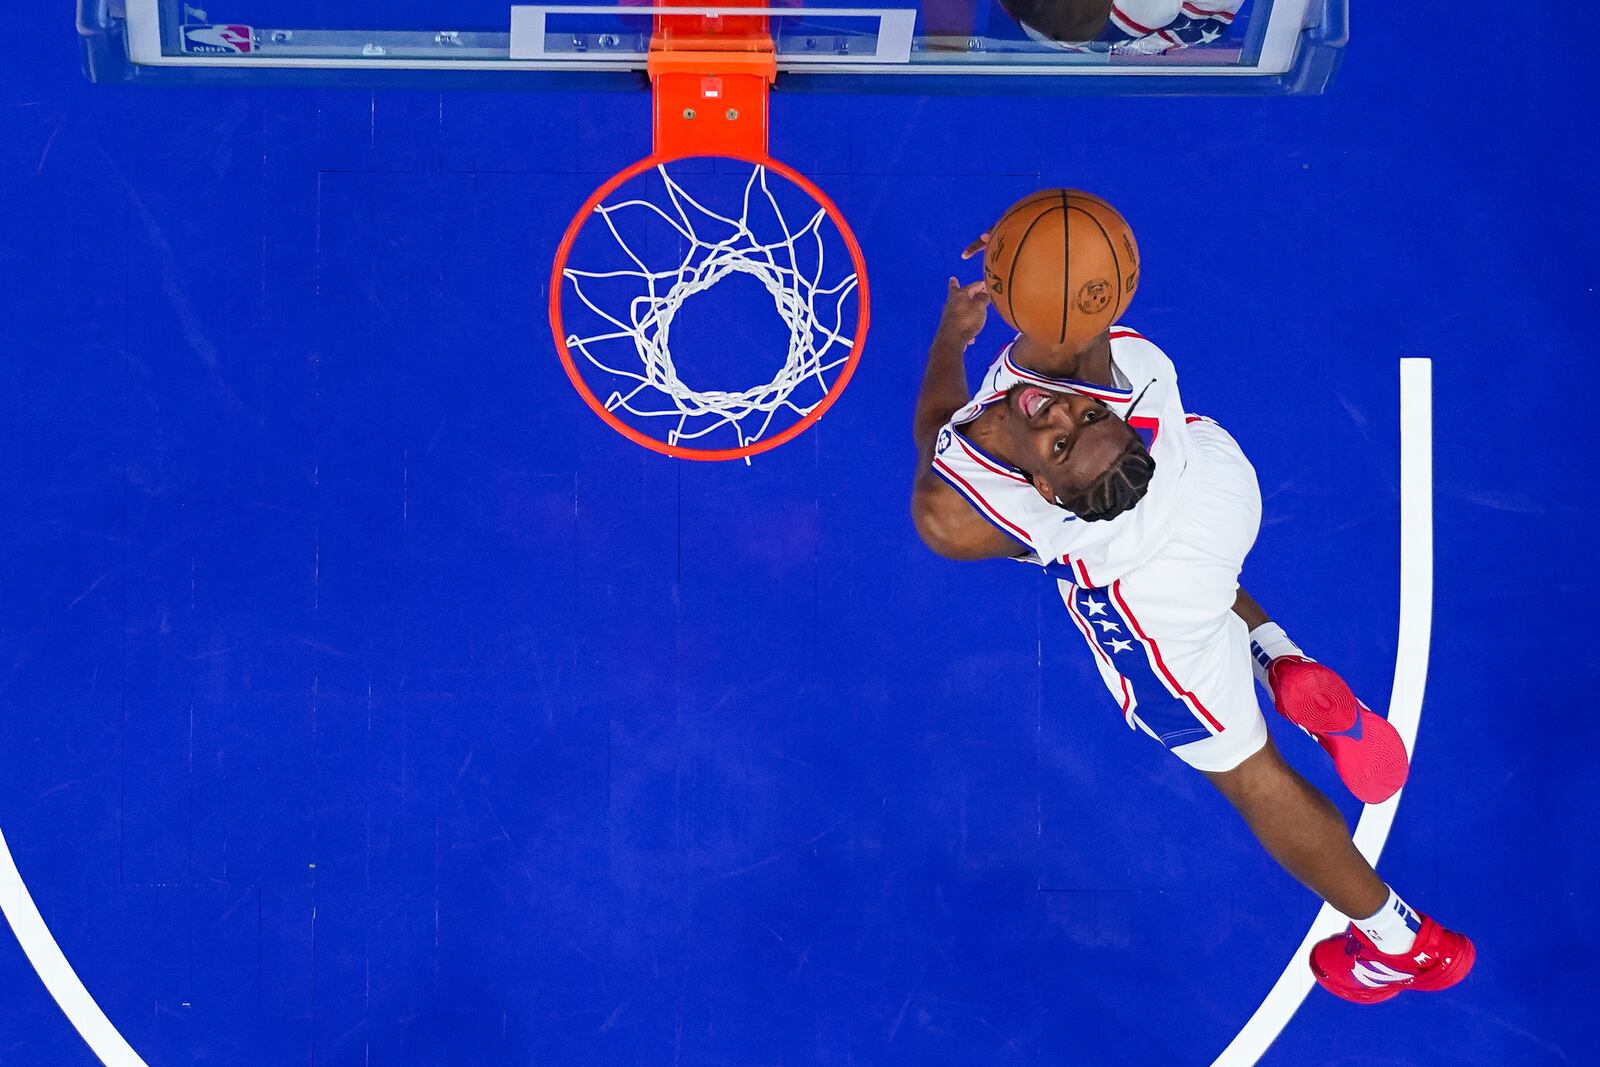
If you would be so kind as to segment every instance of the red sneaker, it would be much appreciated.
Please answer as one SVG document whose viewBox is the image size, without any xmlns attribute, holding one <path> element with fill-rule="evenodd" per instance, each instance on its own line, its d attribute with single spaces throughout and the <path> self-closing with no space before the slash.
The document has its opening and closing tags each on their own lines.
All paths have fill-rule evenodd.
<svg viewBox="0 0 1600 1067">
<path fill-rule="evenodd" d="M 1404 989 L 1439 991 L 1454 985 L 1466 977 L 1475 963 L 1475 948 L 1467 936 L 1448 930 L 1424 915 L 1415 943 L 1407 953 L 1383 954 L 1354 926 L 1313 946 L 1308 960 L 1317 983 L 1333 994 L 1355 1003 L 1372 1003 L 1392 998 Z"/>
<path fill-rule="evenodd" d="M 1293 655 L 1274 658 L 1268 667 L 1268 683 L 1278 712 L 1310 733 L 1330 756 L 1342 780 L 1356 797 L 1366 803 L 1380 803 L 1395 794 L 1407 780 L 1409 765 L 1405 747 L 1394 727 L 1364 705 L 1334 671 L 1314 661 Z"/>
</svg>

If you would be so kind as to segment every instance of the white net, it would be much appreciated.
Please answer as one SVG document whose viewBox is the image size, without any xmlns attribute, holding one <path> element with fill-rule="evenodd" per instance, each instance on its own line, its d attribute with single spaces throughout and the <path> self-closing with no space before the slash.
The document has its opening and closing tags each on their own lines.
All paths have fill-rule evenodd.
<svg viewBox="0 0 1600 1067">
<path fill-rule="evenodd" d="M 858 276 L 835 222 L 814 198 L 768 167 L 750 163 L 748 177 L 717 173 L 725 204 L 702 192 L 698 200 L 684 185 L 709 176 L 700 172 L 674 176 L 663 163 L 649 172 L 660 180 L 652 199 L 629 198 L 598 204 L 584 231 L 599 230 L 615 247 L 597 251 L 589 240 L 586 258 L 616 260 L 604 270 L 577 265 L 577 245 L 564 268 L 563 316 L 567 349 L 588 364 L 583 376 L 610 412 L 626 412 L 654 436 L 684 447 L 743 447 L 807 415 L 822 402 L 853 350 L 857 326 Z M 788 337 L 786 352 L 748 351 L 734 326 L 750 305 L 712 308 L 729 328 L 708 341 L 727 352 L 672 352 L 674 326 L 686 302 L 733 278 L 754 279 L 766 292 Z M 567 313 L 569 293 L 587 309 L 588 315 Z M 708 368 L 725 379 L 717 389 L 705 380 Z M 680 372 L 685 363 L 694 368 L 691 385 Z M 770 379 L 746 384 L 766 371 L 773 370 Z"/>
</svg>

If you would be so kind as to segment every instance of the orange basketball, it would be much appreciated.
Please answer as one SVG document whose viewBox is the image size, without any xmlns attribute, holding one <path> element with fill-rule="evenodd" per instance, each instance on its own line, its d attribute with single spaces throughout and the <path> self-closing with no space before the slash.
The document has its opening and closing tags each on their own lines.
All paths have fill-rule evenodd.
<svg viewBox="0 0 1600 1067">
<path fill-rule="evenodd" d="M 1125 219 L 1106 201 L 1080 190 L 1054 189 L 1035 193 L 1014 204 L 991 229 L 983 260 L 986 280 L 995 309 L 1018 331 L 1044 343 L 1082 347 L 1110 327 L 1127 309 L 1139 281 L 1139 256 L 1133 234 Z"/>
</svg>

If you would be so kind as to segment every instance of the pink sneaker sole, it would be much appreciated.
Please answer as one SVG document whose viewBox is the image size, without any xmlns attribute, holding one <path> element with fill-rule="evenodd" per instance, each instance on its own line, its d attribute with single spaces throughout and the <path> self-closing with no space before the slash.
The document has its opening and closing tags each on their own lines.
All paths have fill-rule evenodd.
<svg viewBox="0 0 1600 1067">
<path fill-rule="evenodd" d="M 1289 720 L 1316 734 L 1336 733 L 1348 730 L 1355 726 L 1360 703 L 1344 681 L 1336 672 L 1318 663 L 1291 657 L 1285 657 L 1273 662 L 1269 675 L 1277 709 Z"/>
<path fill-rule="evenodd" d="M 1351 793 L 1364 803 L 1375 804 L 1389 799 L 1405 784 L 1409 773 L 1408 757 L 1399 734 L 1388 720 L 1361 706 L 1356 726 L 1345 732 L 1314 735 L 1317 741 L 1331 757 L 1337 771 Z"/>
<path fill-rule="evenodd" d="M 1365 708 L 1337 673 L 1319 663 L 1286 656 L 1273 662 L 1269 674 L 1278 711 L 1291 721 L 1309 731 L 1331 757 L 1340 776 L 1353 795 L 1365 803 L 1380 803 L 1403 787 L 1409 772 L 1408 754 L 1397 732 L 1384 718 Z"/>
</svg>

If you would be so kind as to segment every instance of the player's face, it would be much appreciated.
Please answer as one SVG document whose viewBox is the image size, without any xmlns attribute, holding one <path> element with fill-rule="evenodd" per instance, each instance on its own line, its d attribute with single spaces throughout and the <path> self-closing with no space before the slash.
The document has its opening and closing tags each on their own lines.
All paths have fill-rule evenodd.
<svg viewBox="0 0 1600 1067">
<path fill-rule="evenodd" d="M 1079 394 L 1049 390 L 1033 385 L 1018 385 L 1008 393 L 1007 402 L 1010 416 L 1005 422 L 1013 453 L 1009 458 L 1033 476 L 1035 488 L 1052 503 L 1079 495 L 1121 458 L 1137 434 L 1099 400 Z"/>
</svg>

